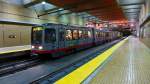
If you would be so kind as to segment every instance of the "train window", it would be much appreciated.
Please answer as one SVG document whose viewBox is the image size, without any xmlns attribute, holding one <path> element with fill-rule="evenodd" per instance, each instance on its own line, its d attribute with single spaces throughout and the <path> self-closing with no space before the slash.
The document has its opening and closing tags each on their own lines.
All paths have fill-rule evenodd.
<svg viewBox="0 0 150 84">
<path fill-rule="evenodd" d="M 106 37 L 106 32 L 102 35 L 105 37 Z"/>
<path fill-rule="evenodd" d="M 83 38 L 83 31 L 79 30 L 79 38 Z"/>
<path fill-rule="evenodd" d="M 72 40 L 73 39 L 72 35 L 72 31 L 70 30 L 66 30 L 66 37 L 65 35 L 67 41 L 68 40 Z"/>
<path fill-rule="evenodd" d="M 92 38 L 92 35 L 90 31 L 88 31 L 88 38 Z"/>
<path fill-rule="evenodd" d="M 98 38 L 98 32 L 96 30 L 96 38 Z"/>
<path fill-rule="evenodd" d="M 102 36 L 105 37 L 105 33 L 103 31 Z"/>
<path fill-rule="evenodd" d="M 109 37 L 109 33 L 108 32 L 104 35 L 107 37 Z"/>
<path fill-rule="evenodd" d="M 57 41 L 56 40 L 56 33 L 55 29 L 45 29 L 45 43 L 49 43 Z"/>
<path fill-rule="evenodd" d="M 33 27 L 32 30 L 32 43 L 39 44 L 43 43 L 42 42 L 42 35 L 43 27 Z"/>
<path fill-rule="evenodd" d="M 101 32 L 99 32 L 99 37 L 101 37 Z"/>
<path fill-rule="evenodd" d="M 86 38 L 85 34 L 85 30 L 83 30 L 82 33 L 82 38 L 85 39 Z"/>
<path fill-rule="evenodd" d="M 60 31 L 59 34 L 59 39 L 60 41 L 64 41 L 65 40 L 64 37 L 65 34 L 64 31 Z"/>
<path fill-rule="evenodd" d="M 102 37 L 104 37 L 104 33 L 102 31 Z"/>
<path fill-rule="evenodd" d="M 103 35 L 102 31 L 100 35 L 102 38 L 102 33 Z"/>
<path fill-rule="evenodd" d="M 104 31 L 102 34 L 102 37 L 104 37 Z"/>
<path fill-rule="evenodd" d="M 100 33 L 98 32 L 97 38 L 98 37 L 99 38 Z"/>
<path fill-rule="evenodd" d="M 99 37 L 102 37 L 102 33 L 100 31 L 99 34 L 100 32 Z"/>
<path fill-rule="evenodd" d="M 73 39 L 75 40 L 79 38 L 78 30 L 73 30 Z"/>
<path fill-rule="evenodd" d="M 88 38 L 88 31 L 84 31 L 84 37 L 85 39 Z"/>
</svg>

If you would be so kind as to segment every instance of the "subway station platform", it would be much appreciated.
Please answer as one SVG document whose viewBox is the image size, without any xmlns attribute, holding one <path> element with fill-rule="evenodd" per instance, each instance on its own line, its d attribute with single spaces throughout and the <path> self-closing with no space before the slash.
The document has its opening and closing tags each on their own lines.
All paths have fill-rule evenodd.
<svg viewBox="0 0 150 84">
<path fill-rule="evenodd" d="M 150 56 L 150 49 L 141 42 L 138 38 L 131 36 L 121 42 L 117 44 L 110 49 L 105 52 L 81 67 L 74 71 L 69 74 L 61 79 L 60 78 L 57 82 L 56 80 L 56 84 L 62 84 L 66 83 L 73 84 L 77 84 L 81 83 L 86 84 L 149 84 L 150 82 L 150 60 L 149 62 Z"/>
<path fill-rule="evenodd" d="M 7 58 L 20 57 L 24 55 L 29 55 L 30 54 L 31 46 L 32 45 L 24 45 L 20 46 L 15 46 L 5 47 L 1 47 L 0 50 L 0 59 L 6 58 L 5 59 Z"/>
<path fill-rule="evenodd" d="M 18 46 L 8 47 L 4 47 L 0 48 L 0 54 L 4 54 L 17 52 L 29 50 L 31 50 L 31 45 L 24 45 L 22 46 Z"/>
<path fill-rule="evenodd" d="M 97 73 L 95 77 L 90 81 L 90 84 L 149 84 L 150 82 L 150 60 L 149 62 L 150 56 L 150 49 L 147 47 L 142 43 L 137 39 L 139 38 L 130 37 L 128 41 L 119 48 L 118 47 L 117 51 L 112 54 L 112 58 L 104 67 L 101 71 Z"/>
</svg>

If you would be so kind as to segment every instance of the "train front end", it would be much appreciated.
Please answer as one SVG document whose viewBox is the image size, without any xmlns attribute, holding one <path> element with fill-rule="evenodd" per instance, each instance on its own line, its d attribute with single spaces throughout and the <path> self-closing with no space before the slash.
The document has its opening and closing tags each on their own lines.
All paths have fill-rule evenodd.
<svg viewBox="0 0 150 84">
<path fill-rule="evenodd" d="M 31 46 L 32 50 L 31 48 L 32 55 L 36 55 L 40 54 L 40 52 L 44 49 L 43 46 L 43 37 L 44 27 L 42 26 L 34 26 L 36 27 L 32 27 L 31 41 Z"/>
</svg>

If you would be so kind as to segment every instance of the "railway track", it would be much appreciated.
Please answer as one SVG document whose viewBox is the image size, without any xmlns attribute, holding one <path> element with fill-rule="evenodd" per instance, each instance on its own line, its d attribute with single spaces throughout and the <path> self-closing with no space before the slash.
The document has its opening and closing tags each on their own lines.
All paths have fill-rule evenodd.
<svg viewBox="0 0 150 84">
<path fill-rule="evenodd" d="M 28 68 L 41 63 L 40 60 L 41 59 L 35 58 L 29 58 L 31 59 L 22 60 L 10 63 L 6 63 L 0 64 L 0 77 L 2 77 L 2 76 L 14 73 L 18 71 L 20 71 Z"/>
</svg>

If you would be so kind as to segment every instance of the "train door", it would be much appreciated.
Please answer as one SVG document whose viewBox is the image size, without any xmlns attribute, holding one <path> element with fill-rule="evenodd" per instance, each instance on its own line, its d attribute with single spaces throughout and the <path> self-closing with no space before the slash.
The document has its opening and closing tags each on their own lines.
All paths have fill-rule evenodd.
<svg viewBox="0 0 150 84">
<path fill-rule="evenodd" d="M 103 42 L 103 33 L 104 32 L 100 31 L 100 37 L 101 45 Z"/>
<path fill-rule="evenodd" d="M 92 43 L 92 35 L 90 29 L 86 29 L 85 32 L 85 43 L 87 44 L 86 47 L 90 47 Z"/>
<path fill-rule="evenodd" d="M 84 29 L 83 32 L 83 43 L 86 44 L 88 43 L 87 38 L 86 29 Z"/>
<path fill-rule="evenodd" d="M 95 43 L 95 31 L 93 27 L 92 30 L 92 34 L 93 38 L 92 36 L 93 40 L 93 43 Z"/>
<path fill-rule="evenodd" d="M 92 37 L 93 39 L 92 29 L 89 29 L 88 32 L 88 39 L 89 43 L 92 43 L 93 41 Z"/>
<path fill-rule="evenodd" d="M 95 42 L 97 46 L 98 38 L 98 32 L 95 28 Z"/>
<path fill-rule="evenodd" d="M 52 50 L 58 48 L 58 42 L 56 34 L 57 36 L 56 32 L 57 34 L 57 30 L 54 28 L 46 28 L 45 30 L 44 41 L 45 39 L 44 43 L 45 41 L 45 46 L 47 50 Z"/>
<path fill-rule="evenodd" d="M 84 33 L 83 29 L 79 29 L 79 42 L 80 44 L 84 44 Z"/>
<path fill-rule="evenodd" d="M 106 32 L 102 32 L 102 40 L 103 44 L 105 40 L 104 33 Z"/>
<path fill-rule="evenodd" d="M 59 41 L 58 42 L 59 48 L 64 48 L 65 46 L 65 28 L 59 28 L 58 33 L 58 37 Z"/>
</svg>

